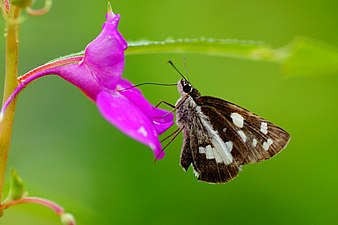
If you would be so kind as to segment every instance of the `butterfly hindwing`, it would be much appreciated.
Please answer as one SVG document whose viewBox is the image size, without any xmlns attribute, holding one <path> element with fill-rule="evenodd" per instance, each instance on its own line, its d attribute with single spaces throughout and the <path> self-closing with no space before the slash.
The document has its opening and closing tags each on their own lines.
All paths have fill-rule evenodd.
<svg viewBox="0 0 338 225">
<path fill-rule="evenodd" d="M 226 149 L 222 148 L 222 147 L 219 141 L 216 137 L 211 135 L 209 131 L 209 127 L 204 126 L 203 122 L 199 121 L 194 123 L 190 130 L 190 146 L 192 154 L 193 160 L 193 167 L 195 174 L 199 180 L 211 183 L 223 183 L 228 181 L 236 177 L 239 171 L 239 167 L 232 161 L 230 163 L 229 155 L 225 154 Z M 230 156 L 231 158 L 231 154 L 229 151 Z"/>
<path fill-rule="evenodd" d="M 190 134 L 186 134 L 186 132 L 184 132 L 184 136 L 182 148 L 181 152 L 180 163 L 181 166 L 186 172 L 193 161 L 193 159 L 190 144 Z"/>
</svg>

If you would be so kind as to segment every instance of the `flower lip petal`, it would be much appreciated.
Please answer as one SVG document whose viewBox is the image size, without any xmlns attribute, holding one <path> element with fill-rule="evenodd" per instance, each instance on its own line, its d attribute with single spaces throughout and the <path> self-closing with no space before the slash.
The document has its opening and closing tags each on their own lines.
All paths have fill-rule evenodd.
<svg viewBox="0 0 338 225">
<path fill-rule="evenodd" d="M 121 78 L 121 79 L 118 84 L 117 89 L 117 90 L 121 90 L 119 93 L 123 95 L 136 105 L 152 120 L 155 127 L 158 133 L 159 134 L 160 134 L 164 133 L 167 129 L 173 125 L 174 121 L 174 116 L 172 112 L 158 108 L 156 108 L 151 104 L 149 102 L 142 94 L 142 93 L 138 88 L 134 87 L 134 88 L 129 88 L 135 86 L 132 83 L 125 79 Z M 130 89 L 124 90 L 126 88 Z"/>
<path fill-rule="evenodd" d="M 97 106 L 99 110 L 103 117 L 127 135 L 148 146 L 152 149 L 156 158 L 159 159 L 163 158 L 164 154 L 160 143 L 158 139 L 158 134 L 152 122 L 144 112 L 126 97 L 117 92 L 111 93 L 107 91 L 101 91 L 97 97 Z"/>
<path fill-rule="evenodd" d="M 158 108 L 154 108 L 153 111 L 152 119 L 158 134 L 162 134 L 171 127 L 174 123 L 174 114 L 170 111 L 165 110 Z"/>
</svg>

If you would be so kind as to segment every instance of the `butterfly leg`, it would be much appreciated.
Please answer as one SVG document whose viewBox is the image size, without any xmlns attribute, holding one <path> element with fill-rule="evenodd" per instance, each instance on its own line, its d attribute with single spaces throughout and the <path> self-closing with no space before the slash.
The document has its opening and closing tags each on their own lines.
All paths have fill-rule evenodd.
<svg viewBox="0 0 338 225">
<path fill-rule="evenodd" d="M 170 137 L 171 137 L 171 138 L 168 143 L 164 146 L 162 151 L 164 151 L 169 145 L 180 133 L 183 129 L 184 128 L 177 128 L 173 133 L 169 135 L 160 142 L 162 142 L 166 140 Z"/>
<path fill-rule="evenodd" d="M 176 107 L 172 104 L 165 101 L 160 101 L 153 109 L 153 110 L 156 109 L 163 103 L 167 105 L 172 108 L 173 108 L 173 110 L 164 115 L 160 117 L 156 117 L 159 118 L 164 118 L 172 113 L 176 111 Z"/>
<path fill-rule="evenodd" d="M 162 143 L 166 140 L 173 136 L 174 135 L 178 132 L 182 131 L 181 130 L 180 128 L 177 128 L 175 131 L 170 134 L 160 141 Z"/>
<path fill-rule="evenodd" d="M 168 106 L 172 108 L 176 108 L 175 105 L 172 104 L 168 102 L 164 101 L 160 101 L 154 108 L 155 109 L 159 107 L 162 103 L 167 105 Z"/>
<path fill-rule="evenodd" d="M 170 107 L 174 109 L 173 111 L 174 111 L 181 106 L 188 97 L 189 96 L 185 96 L 180 102 L 177 106 L 176 104 L 176 106 L 170 103 L 165 101 L 161 101 L 156 105 L 155 105 L 154 109 L 158 108 L 162 103 L 165 104 Z"/>
<path fill-rule="evenodd" d="M 179 134 L 183 129 L 184 128 L 177 128 L 176 130 L 162 140 L 161 139 L 161 143 L 170 138 L 171 136 L 171 138 L 167 144 L 163 147 L 162 152 L 166 149 Z M 157 160 L 158 159 L 155 159 L 155 163 Z"/>
</svg>

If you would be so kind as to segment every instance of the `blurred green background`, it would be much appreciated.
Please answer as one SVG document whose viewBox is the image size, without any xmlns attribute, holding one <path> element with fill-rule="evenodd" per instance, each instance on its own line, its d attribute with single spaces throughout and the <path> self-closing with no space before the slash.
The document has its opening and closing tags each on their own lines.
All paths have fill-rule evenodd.
<svg viewBox="0 0 338 225">
<path fill-rule="evenodd" d="M 286 150 L 271 160 L 258 164 L 245 166 L 237 179 L 224 185 L 212 185 L 198 182 L 190 170 L 186 173 L 178 166 L 182 141 L 180 136 L 170 146 L 164 159 L 154 164 L 152 152 L 148 148 L 124 135 L 101 117 L 95 105 L 91 102 L 77 89 L 57 77 L 52 76 L 41 79 L 29 86 L 21 95 L 18 102 L 8 166 L 16 168 L 23 178 L 31 195 L 48 198 L 61 204 L 76 217 L 78 224 L 88 225 L 137 224 L 260 224 L 308 224 L 332 225 L 338 223 L 338 141 L 338 74 L 327 76 L 286 78 L 281 75 L 280 68 L 275 64 L 188 54 L 159 54 L 153 55 L 127 56 L 124 76 L 135 83 L 147 82 L 173 83 L 179 79 L 178 74 L 165 62 L 171 58 L 183 71 L 182 60 L 186 56 L 191 82 L 204 94 L 217 96 L 238 104 L 281 126 L 291 133 L 292 138 Z M 303 35 L 338 46 L 338 2 L 334 0 L 271 1 L 267 0 L 239 1 L 211 0 L 207 1 L 180 0 L 160 1 L 150 0 L 138 1 L 134 0 L 120 1 L 112 1 L 114 12 L 121 14 L 120 30 L 127 40 L 206 37 L 221 38 L 235 38 L 247 40 L 261 40 L 277 47 L 287 45 L 296 35 Z M 20 70 L 21 74 L 54 58 L 80 51 L 100 32 L 104 17 L 107 1 L 55 0 L 51 12 L 42 17 L 29 18 L 22 26 L 20 36 Z M 37 205 L 23 205 L 10 208 L 0 220 L 0 225 L 60 225 L 59 219 L 49 210 Z M 174 104 L 179 96 L 175 87 L 143 86 L 142 90 L 149 100 L 155 104 L 163 99 Z M 4 58 L 1 54 L 1 70 L 3 75 Z M 0 49 L 4 52 L 4 40 L 2 36 Z"/>
</svg>

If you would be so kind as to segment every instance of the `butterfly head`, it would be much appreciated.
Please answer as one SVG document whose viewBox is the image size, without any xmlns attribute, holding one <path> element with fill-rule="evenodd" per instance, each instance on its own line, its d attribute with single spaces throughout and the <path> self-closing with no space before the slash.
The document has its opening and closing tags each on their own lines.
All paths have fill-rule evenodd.
<svg viewBox="0 0 338 225">
<path fill-rule="evenodd" d="M 177 85 L 178 87 L 178 91 L 182 96 L 189 95 L 193 97 L 197 97 L 201 95 L 200 94 L 197 89 L 196 89 L 192 86 L 190 82 L 189 83 L 186 79 L 182 79 L 180 80 L 179 80 Z"/>
</svg>

